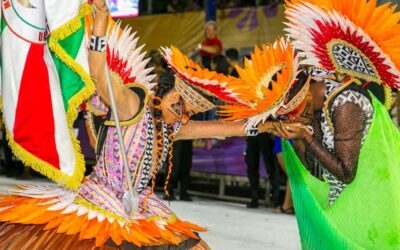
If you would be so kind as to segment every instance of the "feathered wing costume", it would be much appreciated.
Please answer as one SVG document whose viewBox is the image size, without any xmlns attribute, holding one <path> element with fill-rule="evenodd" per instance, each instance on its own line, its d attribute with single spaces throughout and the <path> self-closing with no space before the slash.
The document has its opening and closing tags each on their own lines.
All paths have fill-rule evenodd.
<svg viewBox="0 0 400 250">
<path fill-rule="evenodd" d="M 400 136 L 399 131 L 392 122 L 384 106 L 372 95 L 373 119 L 360 152 L 355 179 L 343 190 L 332 205 L 328 205 L 329 185 L 311 175 L 302 164 L 288 143 L 284 143 L 285 161 L 291 185 L 303 249 L 400 249 L 400 189 L 398 184 L 400 180 Z M 300 1 L 287 1 L 286 14 L 289 20 L 287 30 L 297 49 L 301 50 L 306 58 L 305 63 L 322 66 L 327 69 L 399 89 L 400 78 L 399 70 L 400 64 L 399 50 L 400 36 L 399 14 L 389 3 L 379 6 L 375 0 L 330 0 L 326 1 L 312 0 Z M 324 107 L 327 108 L 330 104 L 328 100 Z"/>
<path fill-rule="evenodd" d="M 206 245 L 198 240 L 198 236 L 195 231 L 201 232 L 206 230 L 192 223 L 182 221 L 175 216 L 170 209 L 149 190 L 146 184 L 151 177 L 152 152 L 153 138 L 151 115 L 147 108 L 142 107 L 140 113 L 130 121 L 120 123 L 125 132 L 125 138 L 134 143 L 133 147 L 127 147 L 134 188 L 140 192 L 140 206 L 138 210 L 127 213 L 123 203 L 123 192 L 127 189 L 126 180 L 123 176 L 122 165 L 119 160 L 120 154 L 115 148 L 117 141 L 104 141 L 104 148 L 100 149 L 99 160 L 92 174 L 86 177 L 77 193 L 54 184 L 30 185 L 10 189 L 7 195 L 0 196 L 0 249 L 111 249 L 137 249 L 144 246 L 170 247 L 167 249 L 188 249 L 196 245 L 197 249 L 208 249 Z M 116 81 L 132 89 L 142 97 L 145 104 L 154 84 L 151 82 L 154 76 L 150 75 L 151 69 L 146 68 L 147 61 L 141 51 L 142 47 L 136 48 L 137 38 L 130 33 L 130 29 L 121 29 L 119 25 L 111 22 L 108 32 L 107 60 L 109 65 L 112 78 Z M 87 108 L 99 115 L 107 116 L 108 109 L 99 97 L 95 96 L 87 103 Z M 88 26 L 87 33 L 90 33 L 91 19 L 87 19 Z M 107 126 L 113 126 L 111 121 Z M 132 130 L 129 126 L 135 126 Z"/>
</svg>

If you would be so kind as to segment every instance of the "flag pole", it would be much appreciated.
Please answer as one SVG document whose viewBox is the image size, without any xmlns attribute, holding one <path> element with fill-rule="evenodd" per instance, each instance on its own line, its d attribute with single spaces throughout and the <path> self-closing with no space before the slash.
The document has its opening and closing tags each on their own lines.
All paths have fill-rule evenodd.
<svg viewBox="0 0 400 250">
<path fill-rule="evenodd" d="M 122 157 L 124 170 L 128 185 L 130 198 L 127 199 L 128 204 L 123 205 L 128 205 L 130 212 L 138 208 L 138 197 L 137 192 L 134 191 L 129 169 L 126 153 L 119 120 L 118 113 L 116 106 L 115 98 L 112 87 L 111 80 L 107 62 L 106 61 L 105 68 L 106 78 L 107 82 L 107 86 L 109 93 L 111 110 L 115 123 L 117 131 L 119 144 Z"/>
</svg>

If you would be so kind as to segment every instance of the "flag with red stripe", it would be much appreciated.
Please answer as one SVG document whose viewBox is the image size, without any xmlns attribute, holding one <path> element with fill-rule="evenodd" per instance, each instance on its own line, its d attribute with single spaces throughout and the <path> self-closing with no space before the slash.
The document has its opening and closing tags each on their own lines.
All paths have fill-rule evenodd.
<svg viewBox="0 0 400 250">
<path fill-rule="evenodd" d="M 90 15 L 90 7 L 86 3 L 82 5 L 80 0 L 61 1 L 57 0 L 3 0 L 1 8 L 1 77 L 3 114 L 9 143 L 15 155 L 21 159 L 24 163 L 53 180 L 69 188 L 77 189 L 83 177 L 84 169 L 84 159 L 77 141 L 72 131 L 72 123 L 76 119 L 78 107 L 82 101 L 90 96 L 94 89 L 93 85 L 88 74 L 88 67 L 85 37 L 85 16 Z"/>
</svg>

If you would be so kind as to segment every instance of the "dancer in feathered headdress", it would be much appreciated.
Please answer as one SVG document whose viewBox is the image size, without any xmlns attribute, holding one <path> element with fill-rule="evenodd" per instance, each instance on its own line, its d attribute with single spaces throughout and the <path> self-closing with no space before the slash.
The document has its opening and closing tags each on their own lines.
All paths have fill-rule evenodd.
<svg viewBox="0 0 400 250">
<path fill-rule="evenodd" d="M 400 34 L 399 13 L 389 4 L 378 6 L 376 1 L 356 0 L 293 0 L 287 2 L 286 15 L 288 19 L 287 30 L 295 46 L 306 59 L 302 63 L 321 67 L 334 73 L 337 77 L 333 78 L 322 71 L 309 70 L 315 80 L 311 81 L 313 117 L 303 124 L 295 123 L 284 123 L 276 129 L 280 135 L 289 139 L 295 139 L 294 147 L 297 154 L 285 143 L 285 161 L 292 189 L 294 202 L 303 249 L 396 249 L 400 247 L 400 217 L 398 212 L 400 208 L 400 192 L 398 185 L 400 178 L 400 133 L 391 120 L 385 108 L 374 95 L 379 92 L 369 91 L 379 89 L 400 88 L 399 74 L 400 59 L 399 54 Z M 305 169 L 316 168 L 322 170 L 324 181 L 315 178 Z M 311 124 L 313 132 L 309 130 Z"/>
<path fill-rule="evenodd" d="M 37 185 L 25 186 L 10 190 L 9 195 L 0 197 L 0 248 L 75 249 L 92 249 L 96 247 L 111 249 L 127 249 L 144 247 L 148 249 L 208 249 L 207 245 L 199 239 L 198 233 L 206 230 L 189 222 L 181 221 L 154 193 L 155 176 L 167 158 L 171 161 L 173 140 L 184 139 L 253 135 L 272 128 L 272 123 L 261 124 L 258 129 L 249 131 L 244 129 L 244 122 L 211 121 L 207 122 L 189 121 L 189 117 L 193 114 L 211 109 L 216 106 L 210 96 L 232 103 L 245 103 L 234 90 L 236 86 L 241 84 L 241 80 L 221 75 L 202 69 L 187 58 L 175 48 L 163 50 L 165 59 L 176 74 L 164 74 L 156 85 L 152 83 L 151 69 L 146 68 L 147 61 L 141 51 L 142 47 L 137 48 L 137 38 L 131 33 L 129 28 L 123 30 L 111 20 L 104 0 L 95 0 L 93 5 L 96 18 L 88 21 L 89 56 L 90 72 L 96 87 L 96 94 L 86 105 L 88 110 L 104 118 L 97 137 L 97 163 L 92 173 L 85 178 L 77 192 L 50 185 Z M 114 94 L 128 163 L 128 175 L 124 170 L 122 161 L 123 153 L 117 137 L 118 132 L 116 123 L 109 107 L 111 100 L 108 92 L 105 65 L 107 65 Z M 133 196 L 128 188 L 132 184 Z"/>
<path fill-rule="evenodd" d="M 287 2 L 288 7 L 285 13 L 289 21 L 287 31 L 292 39 L 295 47 L 303 52 L 302 56 L 307 57 L 302 63 L 320 66 L 328 70 L 358 78 L 363 80 L 363 84 L 367 85 L 373 83 L 370 89 L 375 92 L 377 84 L 382 86 L 378 88 L 382 96 L 381 100 L 389 109 L 391 105 L 390 88 L 400 88 L 400 49 L 397 45 L 400 35 L 397 31 L 399 27 L 398 21 L 400 17 L 400 13 L 395 13 L 396 6 L 390 7 L 390 2 L 377 7 L 377 1 L 329 1 L 313 0 L 299 1 Z"/>
<path fill-rule="evenodd" d="M 260 48 L 256 46 L 254 52 L 251 53 L 251 59 L 246 59 L 245 64 L 243 68 L 237 66 L 237 70 L 243 83 L 234 87 L 234 91 L 241 98 L 242 102 L 229 103 L 221 108 L 220 113 L 224 116 L 226 120 L 247 120 L 247 128 L 254 127 L 270 118 L 285 115 L 292 119 L 301 113 L 304 106 L 302 103 L 309 90 L 309 78 L 303 74 L 300 80 L 301 73 L 299 58 L 295 53 L 293 46 L 284 38 L 280 38 L 274 44 L 264 45 Z M 289 95 L 296 95 L 295 99 Z"/>
</svg>

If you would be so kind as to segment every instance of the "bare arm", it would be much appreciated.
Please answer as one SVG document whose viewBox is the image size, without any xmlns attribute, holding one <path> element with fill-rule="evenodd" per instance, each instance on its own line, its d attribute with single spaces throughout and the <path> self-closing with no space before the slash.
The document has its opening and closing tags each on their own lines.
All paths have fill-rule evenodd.
<svg viewBox="0 0 400 250">
<path fill-rule="evenodd" d="M 189 121 L 186 125 L 182 125 L 182 126 L 175 136 L 175 140 L 197 139 L 208 138 L 222 138 L 238 136 L 246 136 L 246 131 L 244 127 L 244 122 L 213 121 Z M 268 122 L 259 125 L 259 133 L 266 132 L 273 132 L 273 122 L 267 121 Z"/>
<path fill-rule="evenodd" d="M 139 97 L 135 93 L 124 87 L 114 79 L 111 76 L 111 81 L 117 107 L 118 115 L 121 120 L 129 120 L 138 112 L 139 106 Z M 89 51 L 89 60 L 90 74 L 94 81 L 98 95 L 104 100 L 107 105 L 111 104 L 107 87 L 107 82 L 105 70 L 106 60 L 106 52 Z M 108 12 L 104 0 L 95 0 L 93 4 L 96 16 L 95 18 L 93 30 L 93 35 L 99 37 L 105 36 L 108 24 Z"/>
</svg>

